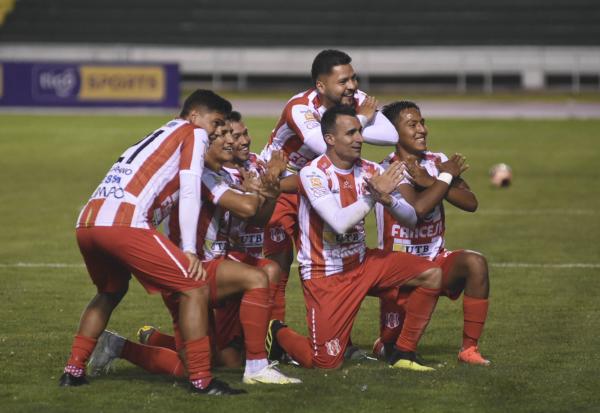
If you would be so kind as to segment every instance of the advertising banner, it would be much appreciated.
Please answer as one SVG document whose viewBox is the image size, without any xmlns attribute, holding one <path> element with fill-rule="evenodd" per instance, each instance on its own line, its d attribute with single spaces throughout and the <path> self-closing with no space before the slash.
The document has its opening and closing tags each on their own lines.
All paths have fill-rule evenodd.
<svg viewBox="0 0 600 413">
<path fill-rule="evenodd" d="M 108 107 L 112 106 L 175 107 L 179 106 L 179 73 L 177 64 L 166 64 L 154 65 L 150 64 L 70 63 L 30 63 L 0 62 L 0 106 L 59 106 Z"/>
</svg>

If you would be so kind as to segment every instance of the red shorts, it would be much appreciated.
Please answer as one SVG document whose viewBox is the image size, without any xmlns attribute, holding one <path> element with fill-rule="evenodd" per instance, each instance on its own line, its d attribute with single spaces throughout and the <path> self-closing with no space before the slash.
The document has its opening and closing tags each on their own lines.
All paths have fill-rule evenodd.
<svg viewBox="0 0 600 413">
<path fill-rule="evenodd" d="M 222 256 L 210 261 L 202 262 L 207 274 L 207 279 L 210 289 L 210 299 L 209 304 L 213 311 L 210 318 L 210 331 L 211 341 L 217 350 L 221 350 L 229 346 L 238 339 L 242 337 L 242 329 L 239 317 L 239 310 L 241 299 L 241 295 L 229 298 L 219 302 L 217 298 L 217 270 L 219 266 L 225 259 L 229 259 L 261 268 L 273 261 L 259 258 L 240 252 L 231 252 L 226 256 Z M 177 294 L 163 294 L 163 300 L 170 312 L 173 320 L 176 340 L 176 345 L 182 345 L 178 322 L 179 299 Z"/>
<path fill-rule="evenodd" d="M 449 284 L 447 280 L 451 269 L 456 258 L 458 256 L 465 251 L 464 249 L 454 251 L 442 250 L 436 257 L 433 261 L 433 263 L 442 268 L 442 290 L 441 295 L 447 297 L 452 300 L 457 300 L 460 296 L 464 290 L 464 286 L 461 288 L 456 288 L 452 289 L 448 284 Z"/>
<path fill-rule="evenodd" d="M 190 278 L 186 278 L 186 272 L 189 262 L 184 253 L 165 236 L 157 230 L 126 227 L 90 227 L 76 229 L 77 241 L 88 271 L 92 280 L 97 287 L 98 292 L 112 293 L 126 291 L 132 273 L 149 293 L 168 293 L 188 290 L 205 286 L 206 281 L 195 281 Z"/>
<path fill-rule="evenodd" d="M 335 368 L 343 362 L 343 357 L 354 321 L 362 302 L 371 290 L 384 290 L 401 286 L 425 271 L 438 265 L 425 259 L 410 254 L 399 252 L 386 253 L 378 249 L 369 249 L 363 262 L 360 266 L 346 273 L 322 278 L 303 281 L 303 287 L 305 302 L 307 310 L 307 323 L 313 355 L 314 366 L 320 368 Z"/>
<path fill-rule="evenodd" d="M 387 290 L 372 290 L 369 295 L 375 296 L 380 298 L 380 308 L 381 326 L 390 329 L 399 328 L 402 324 L 400 320 L 404 317 L 404 311 L 403 307 L 411 292 L 405 289 L 398 291 L 392 288 Z M 460 250 L 454 251 L 442 250 L 432 262 L 436 266 L 442 268 L 442 288 L 439 296 L 445 296 L 452 300 L 457 300 L 463 292 L 464 286 L 459 288 L 451 288 L 447 280 L 454 261 L 457 256 L 465 250 Z"/>
<path fill-rule="evenodd" d="M 278 199 L 272 216 L 265 228 L 263 248 L 264 255 L 268 256 L 291 250 L 293 249 L 293 242 L 297 236 L 298 230 L 297 220 L 298 200 L 298 194 L 281 193 Z"/>
</svg>

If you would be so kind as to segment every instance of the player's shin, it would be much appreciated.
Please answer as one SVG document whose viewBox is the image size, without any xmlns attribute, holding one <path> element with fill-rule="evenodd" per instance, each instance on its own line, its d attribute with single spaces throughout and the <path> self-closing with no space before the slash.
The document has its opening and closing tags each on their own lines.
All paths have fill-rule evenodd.
<svg viewBox="0 0 600 413">
<path fill-rule="evenodd" d="M 163 374 L 181 377 L 185 377 L 185 370 L 182 362 L 177 352 L 163 347 L 157 347 L 135 343 L 130 341 L 126 341 L 123 347 L 120 357 L 142 368 L 151 373 L 158 374 Z"/>
<path fill-rule="evenodd" d="M 245 368 L 254 371 L 262 369 L 268 364 L 266 351 L 264 347 L 264 340 L 267 332 L 269 320 L 271 313 L 271 308 L 269 300 L 269 288 L 255 288 L 246 292 L 242 298 L 240 308 L 240 320 L 243 329 L 245 341 L 247 363 Z"/>
<path fill-rule="evenodd" d="M 409 296 L 406 306 L 406 315 L 400 336 L 396 342 L 396 348 L 405 352 L 415 352 L 419 341 L 427 326 L 437 303 L 440 291 L 437 289 L 418 287 Z"/>
<path fill-rule="evenodd" d="M 289 276 L 289 274 L 282 271 L 282 275 L 277 286 L 274 297 L 273 304 L 271 319 L 275 319 L 285 321 L 285 312 L 286 308 L 285 299 L 285 292 Z"/>
<path fill-rule="evenodd" d="M 477 346 L 478 342 L 483 330 L 488 311 L 489 303 L 488 298 L 476 298 L 465 295 L 463 297 L 463 303 L 464 323 L 462 347 L 465 349 L 473 346 Z"/>
<path fill-rule="evenodd" d="M 85 366 L 97 342 L 97 339 L 80 335 L 76 335 L 73 341 L 70 356 L 64 371 L 77 377 L 85 375 Z"/>
<path fill-rule="evenodd" d="M 212 379 L 210 368 L 211 368 L 211 360 L 210 341 L 208 335 L 194 340 L 186 341 L 184 344 L 187 368 L 190 382 L 194 387 L 202 389 L 206 388 L 210 383 Z"/>
</svg>

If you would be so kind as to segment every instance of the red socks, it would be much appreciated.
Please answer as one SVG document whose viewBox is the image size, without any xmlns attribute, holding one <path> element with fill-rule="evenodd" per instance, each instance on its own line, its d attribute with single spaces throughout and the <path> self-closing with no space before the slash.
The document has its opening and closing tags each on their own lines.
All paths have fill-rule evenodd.
<svg viewBox="0 0 600 413">
<path fill-rule="evenodd" d="M 282 270 L 281 275 L 281 279 L 277 285 L 277 289 L 274 296 L 272 312 L 271 319 L 275 319 L 283 321 L 285 320 L 285 313 L 286 309 L 285 302 L 285 291 L 289 276 L 289 273 L 284 273 Z"/>
<path fill-rule="evenodd" d="M 209 384 L 212 379 L 210 368 L 211 368 L 211 362 L 210 341 L 208 335 L 194 340 L 184 342 L 184 347 L 186 355 L 189 379 L 195 387 L 206 388 Z"/>
<path fill-rule="evenodd" d="M 127 340 L 122 348 L 121 358 L 127 360 L 151 373 L 171 375 L 178 377 L 185 377 L 185 368 L 177 352 L 167 348 L 145 345 L 132 342 Z"/>
<path fill-rule="evenodd" d="M 176 350 L 175 340 L 174 336 L 168 335 L 159 331 L 158 329 L 155 329 L 152 334 L 148 338 L 148 342 L 147 340 L 146 345 L 151 346 L 162 347 L 173 350 Z"/>
<path fill-rule="evenodd" d="M 409 296 L 406 306 L 406 315 L 403 327 L 400 336 L 396 342 L 396 346 L 399 350 L 407 352 L 414 352 L 421 337 L 430 320 L 431 316 L 436 306 L 440 291 L 439 289 L 432 289 L 421 287 L 417 287 Z"/>
<path fill-rule="evenodd" d="M 394 343 L 400 334 L 403 326 L 405 315 L 405 310 L 398 302 L 399 293 L 397 289 L 390 289 L 379 295 L 380 301 L 380 332 L 379 336 L 382 343 Z M 407 296 L 404 292 L 401 302 L 405 303 Z"/>
<path fill-rule="evenodd" d="M 242 298 L 240 308 L 240 320 L 243 329 L 245 342 L 247 360 L 259 359 L 263 359 L 267 357 L 264 342 L 267 332 L 271 311 L 271 307 L 269 303 L 269 288 L 257 288 L 247 291 Z"/>
<path fill-rule="evenodd" d="M 313 368 L 313 359 L 310 341 L 307 337 L 302 336 L 294 331 L 290 328 L 285 327 L 280 329 L 277 333 L 277 340 L 280 346 L 295 360 L 303 367 L 308 368 Z"/>
<path fill-rule="evenodd" d="M 67 367 L 71 366 L 68 372 L 76 376 L 77 376 L 79 372 L 78 369 L 85 371 L 86 363 L 95 347 L 97 339 L 80 335 L 75 335 L 72 345 L 71 354 L 67 363 Z"/>
<path fill-rule="evenodd" d="M 462 347 L 465 349 L 472 346 L 476 346 L 482 333 L 487 315 L 489 304 L 488 298 L 475 298 L 464 295 L 463 300 L 464 323 L 463 334 L 463 342 Z"/>
</svg>

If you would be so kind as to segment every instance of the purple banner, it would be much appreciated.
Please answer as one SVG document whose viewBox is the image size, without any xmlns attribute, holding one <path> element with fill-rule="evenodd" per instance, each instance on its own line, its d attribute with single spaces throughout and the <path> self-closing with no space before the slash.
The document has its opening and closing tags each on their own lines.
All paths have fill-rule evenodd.
<svg viewBox="0 0 600 413">
<path fill-rule="evenodd" d="M 108 107 L 112 106 L 129 107 L 179 107 L 179 73 L 177 64 L 165 64 L 155 65 L 151 64 L 93 63 L 30 63 L 0 62 L 0 106 L 61 106 Z"/>
</svg>

